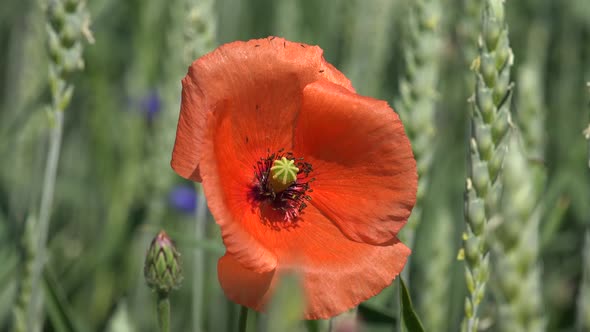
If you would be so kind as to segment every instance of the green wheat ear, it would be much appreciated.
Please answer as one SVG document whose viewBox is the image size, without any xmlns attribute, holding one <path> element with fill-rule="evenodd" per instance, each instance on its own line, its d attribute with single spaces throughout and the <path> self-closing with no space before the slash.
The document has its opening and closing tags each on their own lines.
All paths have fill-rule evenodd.
<svg viewBox="0 0 590 332">
<path fill-rule="evenodd" d="M 500 331 L 544 331 L 546 322 L 543 313 L 543 308 L 541 280 L 541 269 L 538 263 L 539 251 L 539 238 L 540 210 L 538 205 L 541 194 L 535 187 L 537 174 L 534 170 L 536 165 L 531 164 L 525 155 L 523 140 L 516 128 L 510 136 L 509 146 L 503 170 L 504 180 L 504 188 L 501 202 L 502 216 L 498 221 L 494 232 L 489 239 L 492 247 L 494 268 L 492 272 L 494 284 L 493 290 L 498 308 L 496 329 Z"/>
<path fill-rule="evenodd" d="M 50 217 L 51 217 L 57 170 L 61 147 L 65 109 L 69 106 L 73 94 L 74 86 L 67 81 L 67 76 L 73 72 L 84 68 L 83 47 L 85 41 L 93 44 L 94 40 L 89 28 L 90 18 L 83 0 L 51 0 L 43 3 L 46 16 L 47 46 L 49 58 L 49 84 L 52 100 L 51 104 L 47 109 L 50 127 L 49 145 L 39 212 L 36 234 L 37 243 L 35 247 L 34 261 L 31 273 L 31 291 L 30 306 L 27 312 L 28 331 L 36 332 L 41 330 L 43 321 L 42 317 L 43 299 L 42 274 L 46 259 L 47 243 Z"/>
<path fill-rule="evenodd" d="M 541 55 L 546 53 L 547 43 L 547 35 L 543 22 L 538 22 L 530 28 L 526 60 L 520 67 L 518 72 L 519 92 L 517 120 L 518 130 L 514 130 L 509 139 L 509 146 L 503 170 L 504 178 L 504 187 L 501 203 L 502 215 L 490 240 L 493 251 L 493 272 L 494 287 L 492 288 L 497 305 L 497 326 L 493 328 L 502 331 L 544 331 L 546 323 L 543 307 L 541 280 L 541 268 L 538 262 L 540 247 L 539 235 L 540 211 L 545 208 L 541 205 L 546 175 L 544 168 L 538 161 L 544 158 L 544 143 L 545 107 L 543 102 L 542 75 L 546 59 Z"/>
<path fill-rule="evenodd" d="M 461 43 L 461 50 L 460 50 L 464 63 L 469 66 L 479 55 L 477 43 L 481 22 L 481 16 L 484 0 L 462 0 L 460 4 L 461 8 L 460 13 L 460 17 L 458 17 L 457 33 Z"/>
<path fill-rule="evenodd" d="M 341 69 L 357 88 L 360 94 L 377 97 L 383 80 L 390 49 L 392 44 L 390 40 L 393 27 L 391 23 L 395 21 L 396 6 L 399 6 L 397 1 L 383 0 L 364 1 L 360 0 L 351 0 L 344 3 L 347 18 L 351 18 L 346 23 L 349 34 L 349 45 L 344 52 L 348 55 L 343 59 Z"/>
<path fill-rule="evenodd" d="M 396 108 L 405 126 L 406 131 L 411 141 L 414 154 L 416 159 L 419 178 L 417 201 L 407 226 L 402 234 L 404 242 L 410 247 L 412 247 L 414 235 L 421 218 L 421 203 L 429 181 L 429 170 L 432 164 L 434 152 L 435 116 L 437 97 L 437 87 L 439 79 L 439 69 L 442 43 L 440 22 L 442 15 L 440 0 L 419 0 L 413 2 L 409 8 L 404 49 L 405 55 L 406 74 L 400 83 L 401 103 Z"/>
<path fill-rule="evenodd" d="M 428 262 L 421 267 L 422 272 L 415 287 L 421 291 L 415 293 L 418 297 L 417 305 L 420 315 L 424 318 L 423 322 L 426 331 L 447 331 L 450 327 L 448 318 L 451 310 L 448 305 L 449 299 L 452 295 L 451 289 L 452 283 L 452 278 L 441 278 L 442 275 L 452 275 L 454 268 L 453 262 L 456 248 L 448 244 L 454 242 L 454 227 L 456 224 L 456 218 L 453 214 L 449 204 L 443 203 L 436 205 L 436 219 L 432 222 L 428 223 L 429 232 L 427 240 L 430 245 L 419 248 L 424 256 L 429 258 Z"/>
<path fill-rule="evenodd" d="M 34 264 L 35 255 L 38 251 L 36 247 L 35 235 L 36 223 L 34 216 L 30 215 L 25 222 L 22 238 L 22 252 L 23 264 L 18 294 L 12 314 L 13 314 L 13 332 L 27 332 L 30 323 L 27 320 L 27 310 L 29 309 L 31 301 L 32 275 Z"/>
<path fill-rule="evenodd" d="M 476 74 L 475 94 L 472 100 L 473 105 L 471 120 L 469 175 L 467 179 L 466 192 L 465 213 L 467 225 L 465 233 L 462 254 L 466 262 L 466 281 L 469 294 L 465 300 L 465 317 L 462 324 L 462 331 L 472 332 L 477 330 L 479 319 L 479 306 L 485 295 L 487 281 L 489 276 L 489 250 L 486 243 L 489 221 L 499 218 L 499 195 L 502 189 L 502 176 L 501 171 L 507 146 L 506 138 L 510 125 L 510 107 L 512 92 L 510 81 L 510 72 L 513 61 L 513 54 L 509 45 L 508 30 L 505 20 L 504 0 L 488 0 L 484 2 L 483 19 L 479 41 L 479 56 L 474 63 L 473 68 Z"/>
<path fill-rule="evenodd" d="M 163 73 L 158 91 L 162 97 L 163 108 L 158 120 L 154 123 L 155 129 L 150 144 L 149 171 L 145 175 L 153 185 L 155 190 L 149 210 L 149 219 L 161 221 L 164 210 L 161 206 L 160 199 L 162 193 L 168 190 L 177 180 L 177 176 L 170 171 L 169 160 L 174 141 L 171 137 L 175 137 L 180 105 L 181 81 L 191 63 L 201 56 L 211 51 L 217 46 L 216 35 L 217 27 L 213 0 L 196 1 L 184 0 L 168 6 L 165 15 L 169 23 L 165 30 L 166 44 L 164 55 L 165 61 L 163 67 Z"/>
</svg>

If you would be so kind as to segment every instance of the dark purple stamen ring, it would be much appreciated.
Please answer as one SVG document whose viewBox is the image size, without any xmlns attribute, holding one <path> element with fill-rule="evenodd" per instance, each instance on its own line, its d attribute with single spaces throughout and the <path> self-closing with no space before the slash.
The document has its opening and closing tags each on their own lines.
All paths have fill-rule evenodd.
<svg viewBox="0 0 590 332">
<path fill-rule="evenodd" d="M 254 179 L 250 191 L 248 195 L 251 202 L 258 205 L 265 203 L 270 205 L 272 209 L 283 213 L 283 221 L 290 222 L 294 222 L 299 217 L 301 213 L 307 206 L 306 201 L 310 201 L 312 197 L 307 194 L 312 192 L 310 184 L 315 178 L 307 179 L 312 171 L 312 164 L 303 161 L 303 158 L 295 158 L 292 152 L 286 152 L 282 149 L 277 152 L 271 154 L 269 150 L 267 157 L 260 158 L 253 167 L 254 171 Z M 280 192 L 276 192 L 270 184 L 271 168 L 274 161 L 282 158 L 283 156 L 290 160 L 294 160 L 296 165 L 299 169 L 296 181 L 291 184 L 288 188 Z"/>
</svg>

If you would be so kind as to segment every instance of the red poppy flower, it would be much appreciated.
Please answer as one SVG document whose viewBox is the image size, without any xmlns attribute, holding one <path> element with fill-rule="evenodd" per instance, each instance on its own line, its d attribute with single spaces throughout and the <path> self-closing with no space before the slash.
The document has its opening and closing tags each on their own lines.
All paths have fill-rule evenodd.
<svg viewBox="0 0 590 332">
<path fill-rule="evenodd" d="M 210 210 L 221 228 L 226 254 L 218 262 L 219 281 L 227 296 L 236 302 L 258 310 L 264 309 L 280 274 L 285 271 L 299 271 L 306 301 L 305 319 L 314 319 L 331 317 L 353 307 L 381 291 L 401 272 L 411 251 L 395 237 L 407 220 L 414 205 L 417 186 L 416 167 L 409 141 L 398 117 L 386 102 L 356 94 L 348 79 L 324 59 L 320 47 L 290 42 L 280 38 L 270 38 L 229 43 L 195 61 L 183 81 L 182 104 L 171 165 L 179 175 L 203 183 Z"/>
</svg>

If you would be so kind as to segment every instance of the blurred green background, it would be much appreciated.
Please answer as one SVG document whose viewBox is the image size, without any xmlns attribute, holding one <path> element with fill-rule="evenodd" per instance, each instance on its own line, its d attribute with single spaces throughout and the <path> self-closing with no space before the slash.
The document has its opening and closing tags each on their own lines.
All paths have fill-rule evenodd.
<svg viewBox="0 0 590 332">
<path fill-rule="evenodd" d="M 482 0 L 291 0 L 249 0 L 89 1 L 86 6 L 95 43 L 82 40 L 84 68 L 63 76 L 74 88 L 73 97 L 64 114 L 64 125 L 46 250 L 37 245 L 38 218 L 52 119 L 48 106 L 53 98 L 47 74 L 52 58 L 48 56 L 47 2 L 28 0 L 3 0 L 0 12 L 0 260 L 0 331 L 11 331 L 31 287 L 31 263 L 42 249 L 48 259 L 39 284 L 44 294 L 43 331 L 157 331 L 153 295 L 143 280 L 143 262 L 149 242 L 162 227 L 176 242 L 183 257 L 185 282 L 171 297 L 173 331 L 236 331 L 239 307 L 225 299 L 216 279 L 216 260 L 225 252 L 216 226 L 195 186 L 174 174 L 169 165 L 180 101 L 180 82 L 192 60 L 223 43 L 275 35 L 322 47 L 325 58 L 348 76 L 359 93 L 386 100 L 396 109 L 418 113 L 425 107 L 434 115 L 425 128 L 417 128 L 413 139 L 428 138 L 422 147 L 431 160 L 421 174 L 424 189 L 420 205 L 420 222 L 415 224 L 412 261 L 405 271 L 416 310 L 429 331 L 458 331 L 465 297 L 464 262 L 457 259 L 464 227 L 463 207 L 471 107 L 468 101 L 474 90 L 472 61 L 476 59 Z M 590 80 L 590 2 L 586 0 L 507 0 L 506 13 L 514 59 L 511 78 L 514 83 L 513 116 L 536 151 L 525 156 L 531 171 L 543 174 L 532 178 L 539 193 L 534 212 L 538 217 L 538 241 L 526 244 L 538 248 L 543 313 L 546 331 L 590 331 L 590 243 L 584 244 L 590 221 L 590 181 L 588 169 L 588 146 L 582 134 L 588 123 L 590 93 L 585 83 Z M 389 331 L 399 318 L 393 286 L 361 307 L 367 331 Z M 492 264 L 491 282 L 481 312 L 481 330 L 500 330 L 494 273 L 502 273 L 501 267 Z M 252 332 L 267 323 L 268 316 L 251 314 Z M 326 330 L 330 322 L 310 322 L 294 329 Z M 407 101 L 426 100 L 426 107 Z M 274 313 L 279 317 L 291 317 L 286 313 Z M 64 2 L 81 6 L 76 0 Z"/>
</svg>

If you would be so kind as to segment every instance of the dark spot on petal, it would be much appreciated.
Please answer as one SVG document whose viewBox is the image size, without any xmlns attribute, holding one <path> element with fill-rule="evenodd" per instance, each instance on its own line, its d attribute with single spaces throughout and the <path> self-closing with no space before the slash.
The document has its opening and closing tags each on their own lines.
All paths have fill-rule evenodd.
<svg viewBox="0 0 590 332">
<path fill-rule="evenodd" d="M 249 138 L 247 135 L 245 138 L 245 142 L 248 143 L 249 143 Z"/>
<path fill-rule="evenodd" d="M 286 48 L 286 42 L 283 43 L 284 48 Z"/>
<path fill-rule="evenodd" d="M 323 70 L 319 70 L 319 73 L 323 73 L 325 71 Z"/>
<path fill-rule="evenodd" d="M 306 47 L 304 44 L 300 44 L 301 47 L 304 48 Z"/>
<path fill-rule="evenodd" d="M 275 36 L 271 36 L 269 39 L 269 41 L 271 41 L 275 39 L 277 37 Z"/>
<path fill-rule="evenodd" d="M 256 111 L 259 111 L 260 107 L 257 103 L 255 107 Z"/>
<path fill-rule="evenodd" d="M 260 45 L 258 44 L 256 44 L 255 47 L 260 47 Z"/>
</svg>

